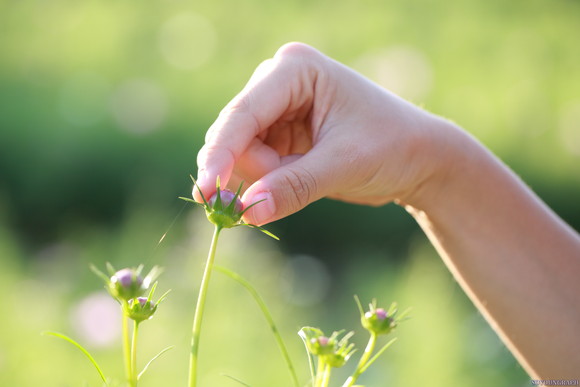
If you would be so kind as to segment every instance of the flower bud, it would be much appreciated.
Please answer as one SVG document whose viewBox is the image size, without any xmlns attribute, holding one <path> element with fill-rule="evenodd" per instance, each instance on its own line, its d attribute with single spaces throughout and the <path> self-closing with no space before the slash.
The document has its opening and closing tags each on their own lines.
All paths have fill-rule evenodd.
<svg viewBox="0 0 580 387">
<path fill-rule="evenodd" d="M 111 294 L 114 297 L 118 299 L 127 301 L 134 298 L 141 296 L 145 290 L 143 283 L 143 278 L 133 269 L 126 268 L 116 272 L 110 279 L 109 286 L 109 290 Z"/>
<path fill-rule="evenodd" d="M 243 205 L 238 195 L 228 189 L 222 190 L 218 188 L 217 192 L 210 198 L 206 212 L 208 219 L 217 226 L 225 228 L 230 228 L 239 224 L 243 211 Z"/>
<path fill-rule="evenodd" d="M 234 212 L 241 212 L 243 209 L 243 204 L 240 199 L 239 196 L 230 190 L 226 189 L 220 191 L 220 197 L 223 208 L 227 207 L 232 201 L 235 201 L 234 208 Z M 217 191 L 210 199 L 208 203 L 212 209 L 215 205 L 217 200 Z"/>
<path fill-rule="evenodd" d="M 322 331 L 316 328 L 308 327 L 304 327 L 299 332 L 299 334 L 303 339 L 310 353 L 320 357 L 327 364 L 335 368 L 342 367 L 354 352 L 354 344 L 349 344 L 348 341 L 353 334 L 353 332 L 346 334 L 342 339 L 338 340 L 343 331 L 335 332 L 329 337 L 325 336 Z"/>
<path fill-rule="evenodd" d="M 388 334 L 398 325 L 394 317 L 394 313 L 390 317 L 388 314 L 383 308 L 371 308 L 371 310 L 366 312 L 361 318 L 361 323 L 365 329 L 378 335 Z"/>
<path fill-rule="evenodd" d="M 157 309 L 157 304 L 149 300 L 145 297 L 138 297 L 128 301 L 127 316 L 135 321 L 140 322 L 151 318 Z"/>
</svg>

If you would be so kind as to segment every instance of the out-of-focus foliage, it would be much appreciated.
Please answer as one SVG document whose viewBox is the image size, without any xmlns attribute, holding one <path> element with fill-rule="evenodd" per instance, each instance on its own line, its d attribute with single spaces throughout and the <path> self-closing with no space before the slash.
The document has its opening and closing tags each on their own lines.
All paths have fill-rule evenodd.
<svg viewBox="0 0 580 387">
<path fill-rule="evenodd" d="M 307 42 L 425 108 L 454 120 L 474 134 L 509 163 L 568 221 L 580 228 L 580 176 L 578 169 L 580 154 L 580 52 L 577 48 L 580 3 L 571 0 L 541 1 L 379 1 L 276 1 L 272 0 L 199 2 L 163 1 L 144 2 L 4 0 L 0 4 L 0 197 L 12 223 L 30 243 L 40 244 L 56 237 L 61 226 L 71 222 L 115 222 L 122 218 L 129 196 L 138 193 L 147 205 L 156 206 L 189 190 L 188 173 L 195 173 L 195 156 L 206 130 L 220 110 L 243 85 L 259 62 L 271 56 L 282 43 L 294 40 Z M 379 249 L 389 246 L 405 246 L 414 224 L 396 209 L 364 210 L 351 206 L 322 203 L 279 226 L 311 248 L 325 252 L 337 234 L 346 242 L 334 252 L 350 250 L 347 234 L 356 232 L 356 239 Z M 354 231 L 337 225 L 357 217 L 365 219 Z M 305 222 L 328 232 L 314 240 Z M 384 227 L 393 231 L 395 236 L 385 238 Z"/>
<path fill-rule="evenodd" d="M 109 314 L 111 304 L 94 292 L 100 285 L 87 268 L 88 263 L 135 266 L 140 263 L 167 267 L 159 290 L 174 289 L 153 320 L 142 327 L 144 359 L 169 344 L 178 346 L 153 365 L 143 384 L 152 386 L 184 384 L 194 293 L 209 239 L 206 224 L 191 223 L 177 198 L 191 189 L 188 173 L 195 173 L 195 156 L 205 132 L 222 107 L 239 91 L 259 62 L 273 55 L 279 46 L 291 40 L 305 41 L 408 99 L 465 127 L 513 167 L 558 214 L 580 230 L 580 51 L 578 45 L 580 2 L 574 0 L 522 1 L 343 0 L 280 1 L 270 0 L 185 2 L 173 0 L 135 1 L 0 0 L 0 285 L 4 310 L 0 322 L 0 385 L 17 386 L 97 385 L 98 380 L 84 358 L 65 344 L 38 334 L 45 329 L 64 331 L 93 348 L 111 374 L 122 376 L 117 347 L 108 342 L 110 320 L 99 320 L 103 337 L 95 338 L 82 327 L 80 314 Z M 411 218 L 398 207 L 369 208 L 322 201 L 270 227 L 283 241 L 276 245 L 263 235 L 236 230 L 220 244 L 218 261 L 234 267 L 261 289 L 286 335 L 295 359 L 303 359 L 302 346 L 295 333 L 301 325 L 318 325 L 326 331 L 355 328 L 359 322 L 352 294 L 414 307 L 413 318 L 396 333 L 401 338 L 360 383 L 368 385 L 488 385 L 508 386 L 529 384 L 528 379 L 474 311 L 417 230 Z M 277 385 L 286 372 L 257 309 L 236 284 L 216 275 L 209 301 L 207 336 L 203 338 L 201 367 L 207 370 L 205 385 L 236 385 L 219 374 L 226 373 L 255 385 Z M 168 236 L 159 247 L 156 242 L 169 227 Z M 302 376 L 307 379 L 306 363 L 301 363 Z"/>
</svg>

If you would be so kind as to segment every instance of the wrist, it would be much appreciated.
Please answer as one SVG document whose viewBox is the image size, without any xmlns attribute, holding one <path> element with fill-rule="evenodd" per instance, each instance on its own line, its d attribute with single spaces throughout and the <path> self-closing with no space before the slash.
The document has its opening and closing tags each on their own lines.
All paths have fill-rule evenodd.
<svg viewBox="0 0 580 387">
<path fill-rule="evenodd" d="M 418 168 L 421 172 L 417 182 L 407 195 L 396 200 L 398 204 L 402 205 L 414 215 L 418 212 L 429 214 L 449 199 L 449 192 L 461 192 L 461 185 L 465 179 L 462 175 L 468 173 L 469 165 L 473 165 L 474 160 L 482 155 L 482 148 L 476 140 L 456 125 L 438 116 L 431 115 L 423 135 L 418 138 L 417 153 Z"/>
</svg>

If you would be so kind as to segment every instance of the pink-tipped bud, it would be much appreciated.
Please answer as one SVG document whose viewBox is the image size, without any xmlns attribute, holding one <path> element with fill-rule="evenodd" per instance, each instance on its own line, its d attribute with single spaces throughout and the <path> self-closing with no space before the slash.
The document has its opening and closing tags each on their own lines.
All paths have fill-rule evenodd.
<svg viewBox="0 0 580 387">
<path fill-rule="evenodd" d="M 222 208 L 226 208 L 235 198 L 234 211 L 236 213 L 240 213 L 243 209 L 243 204 L 240 199 L 235 193 L 227 189 L 223 189 L 225 190 L 220 190 L 220 197 L 222 204 Z M 208 203 L 212 208 L 215 206 L 217 198 L 217 193 L 215 193 L 210 199 Z"/>
<path fill-rule="evenodd" d="M 320 346 L 327 346 L 329 342 L 329 338 L 325 336 L 321 336 L 318 338 L 318 342 Z"/>
<path fill-rule="evenodd" d="M 116 272 L 110 279 L 109 288 L 110 293 L 116 298 L 120 300 L 129 300 L 137 297 L 143 294 L 143 278 L 133 269 L 126 268 Z"/>
<path fill-rule="evenodd" d="M 383 308 L 379 308 L 375 311 L 377 318 L 377 319 L 381 320 L 385 320 L 387 317 L 387 313 Z"/>
<path fill-rule="evenodd" d="M 141 287 L 142 279 L 139 275 L 138 277 L 133 270 L 127 268 L 117 271 L 112 280 L 118 282 L 121 286 L 125 287 L 129 287 L 135 284 Z"/>
</svg>

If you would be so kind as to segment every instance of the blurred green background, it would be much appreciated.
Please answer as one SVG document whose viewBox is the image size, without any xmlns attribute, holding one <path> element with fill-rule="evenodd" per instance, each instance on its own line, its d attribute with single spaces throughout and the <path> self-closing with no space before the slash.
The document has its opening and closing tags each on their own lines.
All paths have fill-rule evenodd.
<svg viewBox="0 0 580 387">
<path fill-rule="evenodd" d="M 576 0 L 531 1 L 303 0 L 281 2 L 272 0 L 195 2 L 176 1 L 0 0 L 0 287 L 3 309 L 0 321 L 0 386 L 99 386 L 99 378 L 82 355 L 66 343 L 39 334 L 45 329 L 65 332 L 90 348 L 110 376 L 122 379 L 116 310 L 87 264 L 165 266 L 159 290 L 174 289 L 153 320 L 142 327 L 141 363 L 169 344 L 177 346 L 152 366 L 142 386 L 184 385 L 187 372 L 187 352 L 195 296 L 211 232 L 202 212 L 176 200 L 192 190 L 188 175 L 196 171 L 195 158 L 205 132 L 222 107 L 241 89 L 255 67 L 286 41 L 305 41 L 404 97 L 465 127 L 509 164 L 568 223 L 580 230 L 580 2 Z M 286 339 L 302 380 L 307 381 L 308 367 L 296 332 L 303 325 L 319 326 L 324 330 L 355 329 L 360 347 L 364 341 L 352 296 L 357 293 L 365 303 L 376 297 L 383 306 L 394 300 L 413 309 L 413 317 L 396 332 L 399 340 L 360 382 L 369 386 L 529 385 L 529 378 L 470 304 L 412 219 L 394 204 L 376 209 L 323 200 L 268 227 L 283 239 L 279 243 L 251 230 L 226 231 L 218 251 L 218 262 L 249 278 L 265 297 Z M 236 283 L 216 273 L 213 279 L 201 352 L 202 386 L 238 386 L 222 374 L 232 375 L 254 386 L 282 386 L 291 384 L 267 327 L 252 300 Z"/>
</svg>

